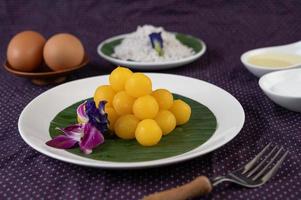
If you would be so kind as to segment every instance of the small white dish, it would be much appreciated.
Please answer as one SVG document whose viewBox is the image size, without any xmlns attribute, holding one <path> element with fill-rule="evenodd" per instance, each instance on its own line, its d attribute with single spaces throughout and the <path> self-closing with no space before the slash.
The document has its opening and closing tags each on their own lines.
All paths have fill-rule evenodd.
<svg viewBox="0 0 301 200">
<path fill-rule="evenodd" d="M 298 112 L 301 112 L 301 69 L 289 69 L 291 70 L 286 70 L 270 73 L 263 76 L 259 79 L 259 84 L 264 93 L 273 101 L 277 104 L 290 110 Z"/>
<path fill-rule="evenodd" d="M 148 70 L 152 71 L 168 69 L 182 66 L 189 63 L 193 62 L 199 58 L 205 53 L 206 49 L 206 44 L 201 40 L 192 36 L 178 33 L 174 33 L 177 35 L 177 39 L 182 43 L 187 46 L 194 49 L 196 54 L 186 58 L 174 61 L 158 62 L 142 62 L 122 60 L 114 57 L 112 55 L 114 51 L 115 46 L 119 45 L 124 37 L 125 38 L 128 34 L 119 35 L 108 39 L 100 43 L 97 48 L 97 51 L 100 56 L 106 60 L 114 64 L 127 67 L 132 69 L 141 70 Z"/>
<path fill-rule="evenodd" d="M 253 74 L 258 77 L 260 77 L 267 73 L 268 73 L 281 70 L 289 69 L 301 67 L 301 41 L 286 45 L 267 47 L 261 48 L 248 51 L 241 55 L 241 61 L 248 70 Z M 260 55 L 264 55 L 265 54 L 287 55 L 296 56 L 300 57 L 300 62 L 293 62 L 293 63 L 289 65 L 284 67 L 270 66 L 269 67 L 256 65 L 251 63 L 249 61 L 251 57 Z"/>
<path fill-rule="evenodd" d="M 166 88 L 173 92 L 192 99 L 208 107 L 213 113 L 217 120 L 217 129 L 208 141 L 194 149 L 185 153 L 179 155 L 156 160 L 137 162 L 115 162 L 96 160 L 80 156 L 69 152 L 65 150 L 57 149 L 48 146 L 44 143 L 51 139 L 49 132 L 49 125 L 53 118 L 61 111 L 67 107 L 81 100 L 86 99 L 92 96 L 96 87 L 100 85 L 108 83 L 108 75 L 89 78 L 74 81 L 63 84 L 53 88 L 43 93 L 31 101 L 24 109 L 19 117 L 18 126 L 21 136 L 25 142 L 33 148 L 42 153 L 53 158 L 66 162 L 86 166 L 104 168 L 124 169 L 135 168 L 141 168 L 159 166 L 180 162 L 206 154 L 222 146 L 232 140 L 239 132 L 243 126 L 245 118 L 244 110 L 239 102 L 230 94 L 224 90 L 212 84 L 200 80 L 182 76 L 166 74 L 146 73 L 152 80 L 154 89 L 159 88 Z"/>
</svg>

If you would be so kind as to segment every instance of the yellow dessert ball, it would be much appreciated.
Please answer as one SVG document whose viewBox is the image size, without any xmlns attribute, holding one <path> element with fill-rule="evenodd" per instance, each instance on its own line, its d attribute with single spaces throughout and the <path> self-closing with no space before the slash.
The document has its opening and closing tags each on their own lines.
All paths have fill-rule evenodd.
<svg viewBox="0 0 301 200">
<path fill-rule="evenodd" d="M 172 106 L 173 102 L 173 96 L 168 90 L 164 89 L 158 89 L 152 92 L 152 96 L 156 99 L 159 105 L 160 109 L 168 109 Z"/>
<path fill-rule="evenodd" d="M 145 75 L 142 73 L 133 73 L 130 77 L 126 82 L 125 87 L 125 91 L 130 95 L 134 97 L 138 97 L 143 96 L 149 94 L 151 94 L 152 90 L 152 84 L 150 78 Z"/>
<path fill-rule="evenodd" d="M 133 112 L 136 117 L 140 119 L 149 119 L 154 118 L 157 114 L 159 110 L 159 106 L 157 102 L 153 96 L 149 95 L 145 95 L 136 99 L 133 106 Z"/>
<path fill-rule="evenodd" d="M 160 110 L 155 118 L 155 120 L 158 124 L 160 127 L 162 131 L 163 135 L 167 135 L 168 134 L 175 129 L 176 125 L 176 119 L 175 117 L 170 111 L 166 110 Z"/>
<path fill-rule="evenodd" d="M 114 125 L 119 116 L 118 115 L 116 111 L 115 112 L 114 108 L 110 107 L 105 107 L 105 111 L 108 115 L 109 127 L 109 129 L 113 131 L 114 129 Z"/>
<path fill-rule="evenodd" d="M 146 119 L 140 122 L 139 123 L 136 129 L 135 134 L 136 139 L 141 145 L 146 146 L 152 146 L 157 144 L 160 140 L 162 136 L 162 131 L 161 129 L 155 120 L 151 119 Z"/>
<path fill-rule="evenodd" d="M 127 68 L 122 67 L 118 67 L 112 71 L 109 77 L 109 80 L 110 84 L 115 91 L 117 92 L 123 90 L 124 90 L 125 83 L 133 73 L 132 71 Z"/>
<path fill-rule="evenodd" d="M 181 125 L 184 124 L 189 121 L 191 114 L 191 109 L 189 105 L 183 101 L 181 100 L 175 100 L 173 103 L 172 108 L 171 106 L 170 110 L 174 115 L 176 119 L 177 123 L 177 125 Z"/>
<path fill-rule="evenodd" d="M 112 105 L 113 97 L 115 96 L 115 92 L 112 88 L 111 86 L 107 85 L 101 85 L 103 86 L 99 86 L 96 90 L 94 94 L 94 101 L 97 107 L 98 107 L 100 101 L 107 101 L 107 102 L 106 106 L 110 106 Z"/>
<path fill-rule="evenodd" d="M 118 118 L 114 126 L 114 130 L 117 136 L 123 139 L 131 139 L 135 138 L 135 131 L 137 126 L 139 122 L 139 121 L 134 115 L 128 114 L 129 115 L 124 115 Z"/>
<path fill-rule="evenodd" d="M 126 93 L 125 91 L 120 91 L 114 96 L 113 101 L 113 106 L 116 111 L 119 115 L 129 114 L 132 113 L 132 108 L 135 101 L 135 98 L 134 98 Z"/>
</svg>

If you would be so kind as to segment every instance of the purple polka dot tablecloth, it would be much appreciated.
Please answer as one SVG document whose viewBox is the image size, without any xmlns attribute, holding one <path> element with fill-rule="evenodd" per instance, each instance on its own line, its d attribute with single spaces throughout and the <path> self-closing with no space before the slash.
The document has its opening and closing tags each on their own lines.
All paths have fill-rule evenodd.
<svg viewBox="0 0 301 200">
<path fill-rule="evenodd" d="M 1 0 L 0 6 L 1 64 L 5 60 L 7 44 L 13 35 L 21 31 L 30 29 L 38 31 L 48 38 L 55 33 L 68 32 L 76 35 L 81 39 L 90 58 L 90 65 L 70 75 L 67 81 L 109 73 L 115 66 L 101 59 L 96 52 L 97 45 L 103 40 L 112 36 L 134 31 L 138 25 L 149 24 L 164 26 L 166 30 L 194 35 L 204 40 L 208 47 L 206 54 L 195 62 L 179 68 L 162 71 L 162 73 L 178 74 L 196 78 L 212 83 L 228 91 L 238 99 L 244 108 L 246 116 L 245 125 L 239 134 L 232 141 L 215 151 L 195 159 L 177 164 L 157 168 L 136 170 L 106 170 L 78 166 L 62 162 L 45 156 L 28 146 L 19 135 L 17 124 L 18 118 L 23 108 L 35 97 L 53 86 L 40 87 L 32 84 L 29 80 L 13 76 L 5 71 L 3 67 L 0 68 L 0 199 L 102 199 L 106 200 L 121 199 L 141 199 L 144 195 L 183 184 L 200 175 L 212 177 L 225 174 L 243 164 L 262 149 L 269 142 L 281 145 L 291 152 L 274 178 L 262 187 L 249 189 L 232 184 L 224 183 L 216 186 L 211 194 L 195 199 L 282 199 L 301 199 L 301 114 L 284 109 L 271 102 L 258 87 L 258 79 L 247 71 L 240 61 L 240 55 L 247 50 L 267 46 L 286 44 L 301 40 L 301 1 L 295 1 L 209 1 L 182 1 L 178 0 L 152 1 L 46 1 L 16 1 Z"/>
</svg>

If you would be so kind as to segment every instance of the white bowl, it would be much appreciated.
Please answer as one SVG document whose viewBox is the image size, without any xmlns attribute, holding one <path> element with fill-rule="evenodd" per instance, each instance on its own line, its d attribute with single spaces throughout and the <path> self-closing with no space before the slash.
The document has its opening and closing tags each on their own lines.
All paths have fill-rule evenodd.
<svg viewBox="0 0 301 200">
<path fill-rule="evenodd" d="M 270 73 L 265 75 L 260 78 L 259 82 L 259 86 L 268 97 L 277 104 L 290 110 L 298 112 L 301 112 L 301 69 L 289 69 L 291 70 L 286 70 Z"/>
<path fill-rule="evenodd" d="M 267 73 L 273 72 L 276 71 L 297 68 L 301 67 L 301 63 L 292 64 L 292 65 L 284 67 L 267 67 L 255 65 L 249 62 L 249 58 L 256 55 L 260 55 L 269 53 L 284 54 L 296 55 L 301 56 L 301 42 L 296 42 L 294 43 L 285 45 L 261 48 L 248 51 L 241 55 L 241 61 L 248 70 L 253 74 L 258 77 L 260 77 Z"/>
</svg>

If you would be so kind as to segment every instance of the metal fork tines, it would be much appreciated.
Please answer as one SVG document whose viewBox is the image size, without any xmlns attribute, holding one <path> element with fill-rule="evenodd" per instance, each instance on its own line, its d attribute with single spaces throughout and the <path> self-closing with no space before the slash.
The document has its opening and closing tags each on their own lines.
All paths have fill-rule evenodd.
<svg viewBox="0 0 301 200">
<path fill-rule="evenodd" d="M 277 171 L 283 162 L 289 152 L 285 151 L 283 147 L 277 147 L 279 145 L 273 146 L 270 142 L 265 148 L 243 167 L 231 172 L 225 176 L 220 176 L 213 179 L 212 184 L 214 186 L 224 181 L 229 181 L 248 187 L 257 187 L 267 182 Z"/>
<path fill-rule="evenodd" d="M 214 187 L 220 183 L 226 181 L 232 182 L 243 186 L 251 188 L 258 187 L 269 181 L 277 171 L 281 165 L 288 154 L 288 151 L 285 151 L 283 147 L 273 146 L 270 142 L 265 148 L 243 167 L 231 172 L 224 176 L 219 176 L 213 179 L 212 180 L 205 176 L 200 176 L 196 178 L 192 181 L 188 183 L 178 187 L 163 191 L 154 193 L 145 197 L 144 200 L 172 200 L 176 199 L 179 200 L 190 199 L 198 196 L 207 194 L 211 192 L 213 187 Z"/>
</svg>

